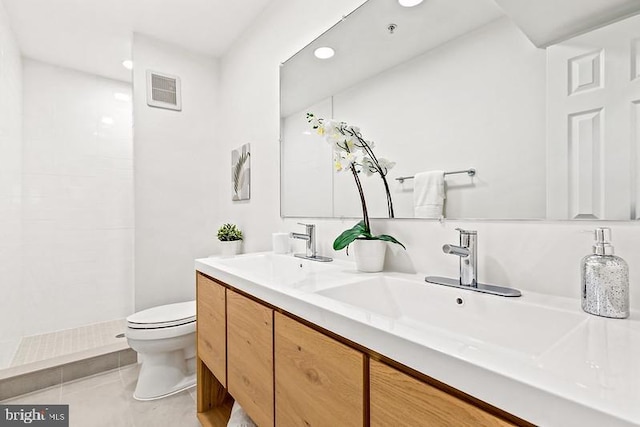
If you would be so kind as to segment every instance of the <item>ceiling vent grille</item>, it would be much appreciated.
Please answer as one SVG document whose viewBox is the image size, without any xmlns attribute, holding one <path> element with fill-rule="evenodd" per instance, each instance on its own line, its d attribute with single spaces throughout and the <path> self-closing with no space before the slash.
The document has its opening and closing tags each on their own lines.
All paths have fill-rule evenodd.
<svg viewBox="0 0 640 427">
<path fill-rule="evenodd" d="M 180 78 L 178 77 L 147 70 L 147 103 L 149 106 L 180 111 L 181 111 L 181 97 Z"/>
</svg>

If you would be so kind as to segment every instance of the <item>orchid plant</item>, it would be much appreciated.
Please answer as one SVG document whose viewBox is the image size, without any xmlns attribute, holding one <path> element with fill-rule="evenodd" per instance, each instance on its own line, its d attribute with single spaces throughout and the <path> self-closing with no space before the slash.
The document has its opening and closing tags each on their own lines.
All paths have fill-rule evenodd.
<svg viewBox="0 0 640 427">
<path fill-rule="evenodd" d="M 358 127 L 352 126 L 344 122 L 338 122 L 317 117 L 312 113 L 307 113 L 307 120 L 315 131 L 327 141 L 333 148 L 334 154 L 333 161 L 336 172 L 350 172 L 353 176 L 360 198 L 363 216 L 363 220 L 350 229 L 346 230 L 337 237 L 333 244 L 334 250 L 342 250 L 356 239 L 379 240 L 387 241 L 398 244 L 406 249 L 403 244 L 391 236 L 383 234 L 376 236 L 371 234 L 370 224 L 365 197 L 359 175 L 361 173 L 367 176 L 378 174 L 382 180 L 385 188 L 389 217 L 394 218 L 393 204 L 386 176 L 396 163 L 383 158 L 376 157 L 373 151 L 374 143 L 364 139 Z"/>
</svg>

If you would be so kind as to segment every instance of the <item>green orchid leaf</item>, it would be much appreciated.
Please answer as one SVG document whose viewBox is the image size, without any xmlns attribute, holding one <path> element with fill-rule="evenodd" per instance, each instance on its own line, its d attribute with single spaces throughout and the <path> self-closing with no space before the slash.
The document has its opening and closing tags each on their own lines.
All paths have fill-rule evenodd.
<svg viewBox="0 0 640 427">
<path fill-rule="evenodd" d="M 374 239 L 381 240 L 394 243 L 399 245 L 403 247 L 406 251 L 406 247 L 403 244 L 393 237 L 389 235 L 383 234 L 381 235 L 375 236 Z"/>
<path fill-rule="evenodd" d="M 397 244 L 401 246 L 406 250 L 406 248 L 403 244 L 393 237 L 385 234 L 374 236 L 366 228 L 364 221 L 360 221 L 351 228 L 341 233 L 335 240 L 333 244 L 333 249 L 337 251 L 346 248 L 350 244 L 357 239 L 370 240 L 381 240 Z"/>
<path fill-rule="evenodd" d="M 360 237 L 371 237 L 370 233 L 367 231 L 363 220 L 354 225 L 352 228 L 346 230 L 339 235 L 335 240 L 333 244 L 333 249 L 337 251 L 338 250 L 342 250 L 355 240 Z"/>
</svg>

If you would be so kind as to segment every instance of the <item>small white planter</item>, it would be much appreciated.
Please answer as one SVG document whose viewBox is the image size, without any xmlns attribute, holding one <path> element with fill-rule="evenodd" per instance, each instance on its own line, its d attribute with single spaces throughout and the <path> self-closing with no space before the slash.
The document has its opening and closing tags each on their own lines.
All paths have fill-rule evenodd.
<svg viewBox="0 0 640 427">
<path fill-rule="evenodd" d="M 242 241 L 240 240 L 236 240 L 234 241 L 220 241 L 221 246 L 222 250 L 222 256 L 232 256 L 236 255 L 240 253 L 241 245 Z"/>
<path fill-rule="evenodd" d="M 363 272 L 379 272 L 383 270 L 386 250 L 387 246 L 387 242 L 380 240 L 373 240 L 357 239 L 352 244 L 357 270 Z"/>
</svg>

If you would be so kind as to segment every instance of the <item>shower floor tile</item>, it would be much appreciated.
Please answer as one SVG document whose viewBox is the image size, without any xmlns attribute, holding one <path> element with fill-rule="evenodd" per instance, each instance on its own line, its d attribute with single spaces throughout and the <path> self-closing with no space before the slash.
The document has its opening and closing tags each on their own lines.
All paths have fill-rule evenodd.
<svg viewBox="0 0 640 427">
<path fill-rule="evenodd" d="M 111 321 L 82 326 L 81 327 L 38 335 L 23 337 L 10 364 L 13 367 L 49 359 L 122 342 L 126 338 L 116 338 L 116 335 L 124 333 L 126 326 L 125 318 Z"/>
<path fill-rule="evenodd" d="M 16 339 L 17 340 L 10 340 L 0 341 L 0 369 L 3 369 L 9 367 L 12 361 L 18 347 L 20 340 Z"/>
</svg>

